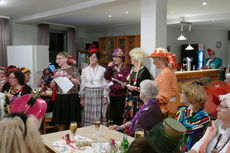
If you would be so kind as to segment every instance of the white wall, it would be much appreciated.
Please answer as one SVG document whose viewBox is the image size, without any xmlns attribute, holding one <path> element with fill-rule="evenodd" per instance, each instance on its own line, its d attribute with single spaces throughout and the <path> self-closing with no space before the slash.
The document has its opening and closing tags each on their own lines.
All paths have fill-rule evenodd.
<svg viewBox="0 0 230 153">
<path fill-rule="evenodd" d="M 228 54 L 228 50 L 230 50 L 230 43 L 227 39 L 228 35 L 228 31 L 226 29 L 214 28 L 211 29 L 206 27 L 201 28 L 197 27 L 193 27 L 192 31 L 190 35 L 190 42 L 193 43 L 200 43 L 205 45 L 206 49 L 210 48 L 216 51 L 216 56 L 222 58 L 224 64 L 228 65 L 229 63 L 230 65 L 230 51 Z M 138 24 L 134 24 L 130 25 L 124 25 L 113 27 L 92 29 L 83 28 L 79 28 L 77 42 L 77 49 L 84 48 L 85 43 L 92 43 L 92 41 L 98 41 L 98 38 L 101 37 L 114 36 L 133 35 L 140 34 L 140 25 Z M 180 29 L 177 27 L 172 26 L 168 26 L 167 29 L 167 46 L 171 46 L 170 47 L 171 52 L 175 53 L 178 61 L 180 61 L 180 56 L 181 58 L 180 52 L 182 43 L 183 44 L 187 44 L 189 40 L 185 41 L 178 41 L 177 39 L 180 34 Z M 220 40 L 222 44 L 221 48 L 216 48 L 216 42 Z M 184 33 L 186 34 L 184 35 L 188 37 L 188 33 Z M 205 57 L 209 56 L 206 52 Z"/>
<path fill-rule="evenodd" d="M 11 41 L 11 45 L 37 45 L 38 43 L 38 28 L 37 26 L 33 26 L 21 24 L 17 24 L 13 22 L 10 22 L 10 33 Z"/>
</svg>

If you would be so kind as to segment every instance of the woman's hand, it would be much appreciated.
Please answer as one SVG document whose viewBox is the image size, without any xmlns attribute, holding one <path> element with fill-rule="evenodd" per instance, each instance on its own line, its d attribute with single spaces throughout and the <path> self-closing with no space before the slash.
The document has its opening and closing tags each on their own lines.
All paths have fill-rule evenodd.
<svg viewBox="0 0 230 153">
<path fill-rule="evenodd" d="M 108 102 L 107 97 L 104 97 L 104 104 L 105 106 Z"/>
<path fill-rule="evenodd" d="M 114 63 L 113 61 L 109 63 L 108 66 L 108 67 L 112 67 Z"/>
<path fill-rule="evenodd" d="M 82 97 L 80 100 L 80 104 L 83 108 L 84 106 L 84 99 Z"/>
<path fill-rule="evenodd" d="M 109 85 L 105 85 L 104 89 L 108 91 L 110 90 L 110 86 Z"/>
<path fill-rule="evenodd" d="M 126 87 L 131 91 L 136 91 L 138 89 L 137 86 L 130 85 Z"/>
<path fill-rule="evenodd" d="M 109 130 L 121 130 L 122 129 L 121 126 L 115 125 L 113 125 L 109 127 Z"/>
</svg>

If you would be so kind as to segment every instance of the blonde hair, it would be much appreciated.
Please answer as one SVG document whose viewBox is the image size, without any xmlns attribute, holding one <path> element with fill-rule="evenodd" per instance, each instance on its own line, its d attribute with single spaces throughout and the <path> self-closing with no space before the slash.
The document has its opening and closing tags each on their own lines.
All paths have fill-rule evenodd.
<svg viewBox="0 0 230 153">
<path fill-rule="evenodd" d="M 206 101 L 206 93 L 203 87 L 197 82 L 192 82 L 190 83 L 189 83 L 182 85 L 182 90 L 185 95 L 185 96 L 187 100 L 190 104 L 193 104 L 194 108 L 197 110 L 203 109 L 205 105 Z"/>
<path fill-rule="evenodd" d="M 142 64 L 145 60 L 147 56 L 144 51 L 140 48 L 136 48 L 132 49 L 129 53 L 129 55 L 133 58 L 138 61 L 138 64 Z"/>
<path fill-rule="evenodd" d="M 65 52 L 61 52 L 56 55 L 58 56 L 62 56 L 68 59 L 70 57 L 69 53 Z"/>
<path fill-rule="evenodd" d="M 138 74 L 141 66 L 145 60 L 147 56 L 143 50 L 140 49 L 142 48 L 135 48 L 133 49 L 129 52 L 129 54 L 130 56 L 136 60 L 137 60 L 137 70 L 136 77 L 135 77 L 137 81 Z M 132 68 L 130 72 L 131 75 L 134 70 L 134 68 Z M 130 81 L 131 78 L 128 78 L 130 83 L 131 79 Z M 133 84 L 136 85 L 136 82 Z"/>
<path fill-rule="evenodd" d="M 36 127 L 34 123 L 36 120 L 36 118 L 32 116 L 29 116 L 25 122 L 26 126 L 23 121 L 19 116 L 15 116 L 13 117 L 7 117 L 0 121 L 0 152 L 3 153 L 45 153 L 45 149 L 42 141 L 40 135 L 38 127 Z M 25 126 L 27 130 L 25 131 Z M 25 137 L 25 132 L 26 132 L 26 136 Z"/>
</svg>

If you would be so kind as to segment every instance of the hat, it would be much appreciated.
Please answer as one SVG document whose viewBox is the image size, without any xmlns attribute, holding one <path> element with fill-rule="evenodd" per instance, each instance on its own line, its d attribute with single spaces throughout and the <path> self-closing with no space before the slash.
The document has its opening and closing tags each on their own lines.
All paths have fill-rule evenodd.
<svg viewBox="0 0 230 153">
<path fill-rule="evenodd" d="M 186 130 L 186 129 L 183 124 L 179 122 L 174 119 L 170 118 L 166 118 L 163 122 L 155 126 L 148 132 L 146 137 L 156 152 L 161 153 L 180 153 L 180 146 L 182 142 L 184 134 L 185 136 Z"/>
<path fill-rule="evenodd" d="M 98 51 L 98 47 L 97 49 L 96 45 L 90 45 L 88 49 L 89 54 L 90 53 L 93 53 Z"/>
<path fill-rule="evenodd" d="M 47 108 L 47 104 L 46 101 L 40 98 L 35 99 L 31 94 L 25 94 L 14 101 L 10 106 L 10 113 L 23 113 L 29 115 L 33 115 L 39 120 L 43 117 L 45 113 Z"/>
<path fill-rule="evenodd" d="M 119 57 L 124 58 L 125 57 L 124 52 L 124 50 L 119 48 L 115 49 L 112 55 L 112 57 Z"/>
<path fill-rule="evenodd" d="M 18 68 L 14 65 L 10 65 L 6 67 L 6 77 L 10 71 L 14 70 L 18 70 L 20 68 Z"/>
<path fill-rule="evenodd" d="M 228 83 L 221 81 L 216 81 L 218 80 L 214 81 L 205 86 L 204 87 L 207 96 L 207 100 L 205 104 L 205 109 L 211 117 L 216 118 L 217 116 L 217 108 L 220 103 L 219 97 L 220 95 L 224 95 L 228 93 L 230 93 L 230 85 Z"/>
<path fill-rule="evenodd" d="M 208 48 L 207 51 L 209 55 L 215 54 L 215 53 L 212 49 Z"/>
<path fill-rule="evenodd" d="M 171 64 L 172 68 L 175 69 L 177 68 L 177 64 L 176 55 L 172 53 L 168 52 L 166 48 L 156 48 L 153 53 L 149 56 L 147 57 L 151 58 L 158 57 L 165 58 L 167 59 L 169 64 Z"/>
<path fill-rule="evenodd" d="M 28 72 L 32 72 L 27 68 L 23 67 L 19 69 L 21 70 L 20 71 L 24 74 Z"/>
</svg>

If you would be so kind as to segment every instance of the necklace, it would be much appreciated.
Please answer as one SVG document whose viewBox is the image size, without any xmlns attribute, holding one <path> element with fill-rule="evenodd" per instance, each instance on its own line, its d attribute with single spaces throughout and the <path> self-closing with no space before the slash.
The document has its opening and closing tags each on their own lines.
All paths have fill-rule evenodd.
<svg viewBox="0 0 230 153">
<path fill-rule="evenodd" d="M 93 85 L 94 83 L 93 77 L 90 70 L 91 66 L 89 67 L 90 79 L 90 84 Z M 98 67 L 97 65 L 96 68 L 95 73 L 93 70 L 92 68 L 93 74 L 95 74 L 96 74 Z M 94 75 L 94 76 L 95 76 L 96 75 Z"/>
<path fill-rule="evenodd" d="M 221 133 L 217 139 L 217 143 L 215 145 L 213 151 L 212 149 L 212 153 L 218 153 L 225 147 L 228 142 L 229 142 L 230 138 L 228 138 L 228 140 L 224 143 L 223 147 L 222 145 L 220 149 L 217 149 L 217 146 L 222 136 L 222 135 Z"/>
</svg>

